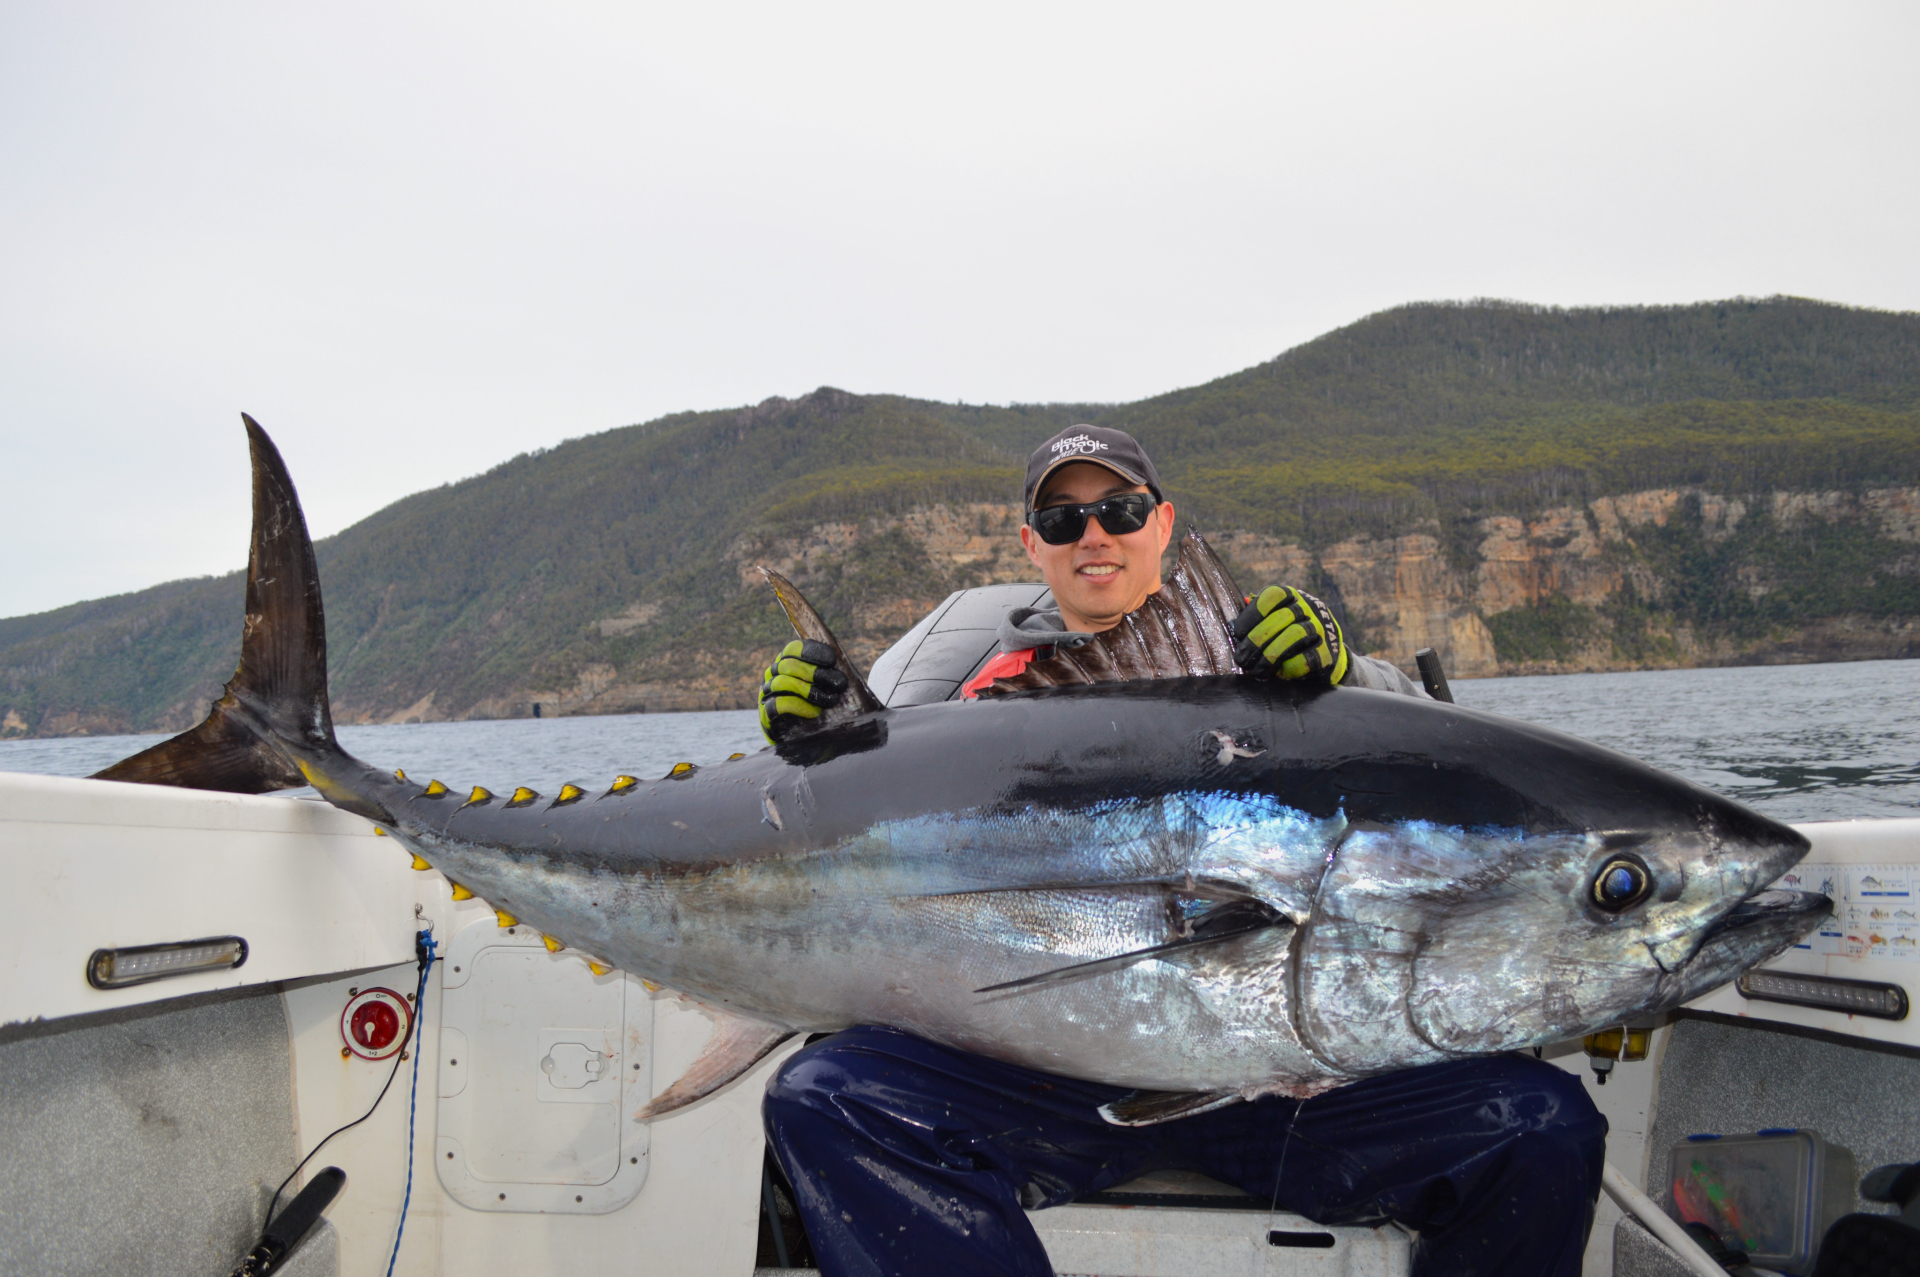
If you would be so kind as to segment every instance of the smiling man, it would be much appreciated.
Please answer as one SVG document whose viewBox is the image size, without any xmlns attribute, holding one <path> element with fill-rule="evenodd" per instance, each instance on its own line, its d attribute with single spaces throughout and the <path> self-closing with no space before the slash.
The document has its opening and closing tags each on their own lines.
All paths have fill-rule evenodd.
<svg viewBox="0 0 1920 1277">
<path fill-rule="evenodd" d="M 1028 460 L 1025 494 L 1026 518 L 1019 532 L 1024 549 L 1051 589 L 1053 608 L 1015 608 L 1001 625 L 999 652 L 961 691 L 969 699 L 995 680 L 1017 674 L 1038 654 L 1058 646 L 1073 647 L 1116 625 L 1161 587 L 1161 559 L 1174 533 L 1175 512 L 1144 449 L 1126 431 L 1078 424 L 1048 440 Z M 1319 677 L 1329 682 L 1420 695 L 1414 685 L 1391 664 L 1351 653 L 1330 610 L 1315 597 L 1288 586 L 1270 586 L 1248 601 L 1235 626 L 1241 666 L 1256 675 L 1290 678 Z"/>
<path fill-rule="evenodd" d="M 1006 1065 L 886 1028 L 861 1025 L 807 1045 L 777 1071 L 763 1109 L 770 1145 L 789 1178 L 823 1277 L 1045 1277 L 1052 1269 L 1026 1211 L 1061 1204 L 1157 1168 L 1195 1169 L 1258 1199 L 1325 1223 L 1399 1223 L 1417 1234 L 1412 1277 L 1575 1277 L 1598 1193 L 1606 1126 L 1575 1076 L 1528 1056 L 1456 1060 L 1367 1079 L 1304 1102 L 1276 1095 L 1143 1127 L 1113 1126 L 1099 1112 L 1125 1090 Z M 1125 431 L 1082 425 L 1061 432 L 1034 452 L 1027 467 L 1022 544 L 1053 592 L 1052 608 L 1014 608 L 999 629 L 1000 650 L 960 692 L 968 697 L 1055 647 L 1077 645 L 1114 626 L 1161 587 L 1160 562 L 1174 530 L 1174 510 L 1145 451 Z M 1349 652 L 1331 611 L 1304 591 L 1277 585 L 1262 590 L 1235 619 L 1236 660 L 1247 676 L 1307 679 L 1422 695 L 1392 664 Z M 766 672 L 761 701 L 761 726 L 776 743 L 807 727 L 848 685 L 825 645 L 794 641 Z"/>
</svg>

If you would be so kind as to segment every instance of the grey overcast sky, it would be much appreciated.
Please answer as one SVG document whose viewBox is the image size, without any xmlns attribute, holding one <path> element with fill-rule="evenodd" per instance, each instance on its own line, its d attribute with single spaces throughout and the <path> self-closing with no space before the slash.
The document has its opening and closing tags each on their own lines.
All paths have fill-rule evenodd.
<svg viewBox="0 0 1920 1277">
<path fill-rule="evenodd" d="M 766 4 L 82 3 L 5 0 L 0 28 L 0 616 L 241 566 L 249 500 L 239 411 L 258 416 L 288 455 L 316 536 L 336 531 L 410 492 L 476 473 L 519 452 L 673 411 L 745 404 L 826 385 L 972 402 L 1127 400 L 1224 375 L 1377 310 L 1415 299 L 1499 297 L 1562 305 L 1675 302 L 1780 292 L 1896 310 L 1920 310 L 1920 4 L 1898 3 L 1306 4 Z"/>
</svg>

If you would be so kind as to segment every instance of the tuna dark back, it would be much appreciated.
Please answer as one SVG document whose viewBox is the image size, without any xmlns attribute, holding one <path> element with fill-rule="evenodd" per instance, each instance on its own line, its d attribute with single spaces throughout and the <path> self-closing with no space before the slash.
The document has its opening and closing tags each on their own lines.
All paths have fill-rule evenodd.
<svg viewBox="0 0 1920 1277">
<path fill-rule="evenodd" d="M 1238 675 L 1050 689 L 888 713 L 886 762 L 870 761 L 861 777 L 885 807 L 911 794 L 912 805 L 1021 807 L 1032 804 L 1073 805 L 1199 789 L 1267 792 L 1309 815 L 1362 821 L 1417 820 L 1468 827 L 1493 826 L 1548 832 L 1614 827 L 1659 828 L 1677 823 L 1766 821 L 1723 798 L 1612 750 L 1549 729 L 1444 703 L 1359 689 L 1321 689 Z M 811 782 L 816 790 L 831 782 L 824 773 Z"/>
<path fill-rule="evenodd" d="M 1081 809 L 1121 800 L 1206 792 L 1265 793 L 1310 816 L 1548 833 L 1598 829 L 1653 831 L 1678 828 L 1778 842 L 1797 835 L 1715 794 L 1610 750 L 1559 732 L 1449 704 L 1358 689 L 1311 689 L 1243 675 L 1069 687 L 879 712 L 787 746 L 552 813 L 472 812 L 447 822 L 448 832 L 522 843 L 529 832 L 573 858 L 689 864 L 800 855 L 835 845 L 884 823 L 942 812 L 1000 814 L 1039 808 Z"/>
</svg>

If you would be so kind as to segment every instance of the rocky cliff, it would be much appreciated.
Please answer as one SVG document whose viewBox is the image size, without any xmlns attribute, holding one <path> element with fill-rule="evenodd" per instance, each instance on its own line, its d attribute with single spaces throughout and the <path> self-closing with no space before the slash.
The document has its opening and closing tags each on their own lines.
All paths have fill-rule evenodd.
<svg viewBox="0 0 1920 1277">
<path fill-rule="evenodd" d="M 1818 574 L 1835 537 L 1875 548 L 1870 576 L 1920 585 L 1920 488 L 1728 495 L 1677 486 L 1474 520 L 1462 554 L 1438 524 L 1415 525 L 1395 536 L 1355 537 L 1316 547 L 1231 528 L 1208 536 L 1248 592 L 1277 581 L 1317 590 L 1335 604 L 1356 647 L 1416 675 L 1413 654 L 1432 646 L 1455 678 L 1716 665 L 1920 656 L 1920 609 L 1896 614 L 1848 609 L 1845 596 L 1878 581 L 1833 582 L 1831 606 L 1808 608 L 1797 598 L 1788 613 L 1769 619 L 1764 604 L 1783 582 Z M 1020 509 L 1010 502 L 920 506 L 902 514 L 820 523 L 783 536 L 741 536 L 728 549 L 725 562 L 744 589 L 764 589 L 757 567 L 774 567 L 811 592 L 831 593 L 859 572 L 863 554 L 911 560 L 914 589 L 864 592 L 845 613 L 842 640 L 864 667 L 954 588 L 1037 579 L 1017 537 Z M 690 672 L 591 664 L 569 685 L 522 689 L 478 708 L 479 716 L 588 713 L 749 706 L 767 651 L 739 650 L 704 653 Z M 653 623 L 663 606 L 642 599 L 595 623 L 603 635 L 625 634 Z M 351 721 L 429 721 L 446 715 L 428 701 Z M 1698 608 L 1702 586 L 1734 594 L 1745 607 Z M 1720 585 L 1683 576 L 1709 559 Z"/>
</svg>

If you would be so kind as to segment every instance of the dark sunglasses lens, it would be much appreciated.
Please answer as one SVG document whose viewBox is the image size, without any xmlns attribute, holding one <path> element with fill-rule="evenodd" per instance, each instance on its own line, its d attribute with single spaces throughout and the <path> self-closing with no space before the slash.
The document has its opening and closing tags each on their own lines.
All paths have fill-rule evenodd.
<svg viewBox="0 0 1920 1277">
<path fill-rule="evenodd" d="M 1044 542 L 1054 545 L 1070 544 L 1081 539 L 1086 527 L 1087 513 L 1083 507 L 1066 505 L 1045 508 L 1034 512 L 1031 522 L 1036 532 Z"/>
<path fill-rule="evenodd" d="M 1111 497 L 1099 503 L 1094 513 L 1108 533 L 1115 535 L 1124 535 L 1138 531 L 1145 526 L 1150 506 L 1149 498 L 1141 494 L 1128 494 L 1123 496 Z"/>
<path fill-rule="evenodd" d="M 1049 507 L 1033 512 L 1031 525 L 1044 542 L 1054 545 L 1069 544 L 1079 540 L 1085 533 L 1088 516 L 1094 516 L 1109 534 L 1122 535 L 1133 533 L 1144 527 L 1154 505 L 1147 494 L 1118 495 L 1087 506 L 1065 505 Z"/>
</svg>

